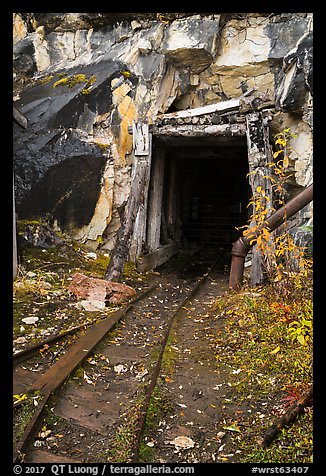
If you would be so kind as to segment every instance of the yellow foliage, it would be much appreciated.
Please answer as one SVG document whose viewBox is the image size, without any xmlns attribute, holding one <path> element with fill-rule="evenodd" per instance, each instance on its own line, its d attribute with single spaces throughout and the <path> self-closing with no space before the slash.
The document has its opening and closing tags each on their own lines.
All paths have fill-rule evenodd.
<svg viewBox="0 0 326 476">
<path fill-rule="evenodd" d="M 253 211 L 246 229 L 244 230 L 243 235 L 247 236 L 251 245 L 255 244 L 262 255 L 266 273 L 271 283 L 275 286 L 275 290 L 283 295 L 290 294 L 293 289 L 304 290 L 306 278 L 312 270 L 312 264 L 305 256 L 305 252 L 304 248 L 297 246 L 294 241 L 288 230 L 286 217 L 283 225 L 284 229 L 281 233 L 277 231 L 272 234 L 267 225 L 266 219 L 275 209 L 269 204 L 270 200 L 266 193 L 265 186 L 262 184 L 256 187 L 255 192 L 249 202 L 248 206 L 252 206 Z M 285 203 L 285 190 L 284 185 L 290 176 L 287 171 L 289 167 L 289 157 L 288 152 L 292 148 L 287 144 L 291 138 L 297 136 L 291 133 L 289 128 L 275 136 L 276 139 L 275 144 L 281 148 L 273 154 L 275 160 L 282 154 L 283 158 L 267 164 L 272 173 L 264 175 L 261 179 L 266 181 L 266 188 L 272 184 L 272 188 L 277 195 L 274 199 L 276 205 L 283 206 Z M 247 175 L 256 174 L 255 170 Z"/>
</svg>

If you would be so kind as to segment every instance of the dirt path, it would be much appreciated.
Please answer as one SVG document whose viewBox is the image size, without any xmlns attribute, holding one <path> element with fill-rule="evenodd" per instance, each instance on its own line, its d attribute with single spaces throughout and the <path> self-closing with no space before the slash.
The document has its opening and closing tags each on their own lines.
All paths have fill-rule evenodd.
<svg viewBox="0 0 326 476">
<path fill-rule="evenodd" d="M 312 412 L 307 412 L 298 426 L 293 425 L 267 452 L 260 448 L 259 441 L 266 430 L 285 409 L 289 394 L 287 390 L 291 377 L 299 393 L 302 386 L 301 377 L 293 374 L 294 362 L 303 360 L 302 345 L 287 353 L 289 347 L 284 347 L 284 324 L 265 312 L 262 292 L 247 290 L 235 295 L 228 291 L 228 274 L 221 262 L 190 301 L 185 305 L 175 318 L 163 357 L 163 361 L 149 405 L 137 461 L 145 463 L 207 463 L 259 461 L 307 461 L 311 451 L 310 439 Z M 83 462 L 88 463 L 132 463 L 139 417 L 170 319 L 198 278 L 204 271 L 198 262 L 192 275 L 177 275 L 174 266 L 164 266 L 159 274 L 151 273 L 143 277 L 133 273 L 128 283 L 140 293 L 153 284 L 158 285 L 146 298 L 135 303 L 127 314 L 70 376 L 62 388 L 53 395 L 46 406 L 38 432 L 25 452 L 23 461 L 41 463 Z M 52 335 L 54 331 L 106 319 L 109 309 L 93 313 L 79 310 L 64 286 L 60 284 L 49 292 L 24 300 L 24 294 L 18 296 L 16 304 L 21 315 L 16 317 L 16 345 L 22 341 L 21 348 L 28 347 L 36 337 Z M 78 336 L 72 336 L 15 368 L 14 393 L 23 395 L 27 384 L 32 384 L 58 358 L 63 355 Z M 15 409 L 14 436 L 17 442 L 37 403 L 37 396 Z M 25 330 L 21 337 L 21 317 L 37 315 L 41 324 Z M 71 268 L 60 279 L 70 281 Z M 302 441 L 301 423 L 308 436 Z"/>
<path fill-rule="evenodd" d="M 171 342 L 166 352 L 165 361 L 156 391 L 156 402 L 153 398 L 152 409 L 142 447 L 143 460 L 147 462 L 151 461 L 181 463 L 223 461 L 223 448 L 227 449 L 228 436 L 222 426 L 226 426 L 222 419 L 230 414 L 223 403 L 224 391 L 227 380 L 225 373 L 217 365 L 212 344 L 224 323 L 213 315 L 212 311 L 218 298 L 223 295 L 227 287 L 227 278 L 220 272 L 212 275 L 194 298 L 178 317 L 175 323 Z"/>
<path fill-rule="evenodd" d="M 151 284 L 157 283 L 157 288 L 145 299 L 134 304 L 131 310 L 108 336 L 96 348 L 52 398 L 47 406 L 41 428 L 25 458 L 25 462 L 59 462 L 65 458 L 72 461 L 93 462 L 131 462 L 135 434 L 142 404 L 169 320 L 194 284 L 201 270 L 197 269 L 195 274 L 181 277 L 166 270 L 154 278 Z M 214 461 L 221 443 L 221 403 L 219 399 L 219 385 L 221 381 L 209 343 L 210 336 L 214 336 L 221 324 L 210 312 L 218 296 L 224 293 L 227 287 L 227 278 L 221 266 L 205 283 L 189 304 L 176 317 L 163 360 L 163 364 L 149 409 L 139 456 L 139 461 L 183 462 Z M 194 447 L 183 449 L 171 443 L 176 437 L 187 437 Z M 24 369 L 24 377 L 27 382 L 33 381 L 35 373 Z"/>
</svg>

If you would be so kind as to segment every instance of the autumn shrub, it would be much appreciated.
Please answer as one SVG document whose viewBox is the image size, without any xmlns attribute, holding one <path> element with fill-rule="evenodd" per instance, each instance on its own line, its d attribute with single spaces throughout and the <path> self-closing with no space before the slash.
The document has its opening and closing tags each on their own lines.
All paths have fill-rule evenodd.
<svg viewBox="0 0 326 476">
<path fill-rule="evenodd" d="M 256 236 L 249 242 L 256 245 L 256 250 L 261 253 L 267 285 L 269 289 L 270 311 L 276 319 L 282 320 L 288 324 L 288 333 L 291 340 L 296 341 L 303 345 L 311 345 L 312 338 L 312 260 L 305 247 L 297 244 L 290 232 L 288 220 L 286 216 L 282 225 L 276 230 L 272 232 L 268 226 L 267 217 L 279 207 L 285 205 L 287 196 L 286 184 L 292 174 L 289 153 L 291 149 L 289 142 L 297 134 L 291 134 L 290 129 L 286 129 L 275 136 L 275 146 L 276 150 L 273 155 L 273 161 L 268 164 L 270 172 L 263 177 L 267 185 L 265 190 L 263 184 L 257 187 L 248 205 L 252 207 L 252 213 L 248 224 L 244 228 L 244 236 Z M 269 183 L 272 183 L 273 200 L 266 192 Z"/>
<path fill-rule="evenodd" d="M 267 164 L 270 172 L 263 177 L 265 181 L 272 184 L 273 200 L 269 197 L 263 185 L 258 186 L 250 200 L 248 206 L 253 210 L 248 224 L 244 228 L 244 236 L 251 236 L 250 244 L 256 244 L 258 250 L 261 254 L 266 278 L 271 285 L 278 298 L 284 298 L 288 299 L 295 295 L 296 298 L 310 291 L 310 282 L 308 278 L 312 275 L 312 260 L 308 257 L 305 246 L 299 246 L 295 241 L 289 230 L 289 224 L 286 215 L 283 224 L 275 231 L 271 232 L 267 220 L 268 216 L 286 203 L 286 183 L 292 175 L 290 164 L 289 153 L 292 148 L 289 145 L 290 138 L 298 136 L 291 133 L 290 129 L 286 129 L 275 136 L 275 145 L 278 149 L 273 154 L 274 161 Z M 258 173 L 254 171 L 249 174 Z"/>
</svg>

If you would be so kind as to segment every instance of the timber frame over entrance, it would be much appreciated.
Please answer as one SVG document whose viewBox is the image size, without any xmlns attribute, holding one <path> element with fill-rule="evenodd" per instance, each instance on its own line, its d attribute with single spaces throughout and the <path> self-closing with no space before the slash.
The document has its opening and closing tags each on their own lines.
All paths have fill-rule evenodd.
<svg viewBox="0 0 326 476">
<path fill-rule="evenodd" d="M 198 138 L 201 145 L 218 140 L 221 145 L 238 137 L 246 144 L 247 148 L 249 185 L 253 194 L 259 185 L 263 185 L 270 203 L 272 203 L 272 186 L 266 179 L 268 175 L 268 164 L 272 159 L 272 152 L 269 140 L 269 123 L 273 117 L 274 103 L 267 97 L 250 95 L 252 90 L 245 95 L 239 98 L 195 108 L 159 115 L 156 119 L 154 124 L 149 125 L 142 123 L 134 124 L 132 129 L 134 146 L 133 151 L 136 163 L 134 175 L 139 167 L 146 169 L 144 186 L 141 192 L 142 196 L 136 218 L 130 252 L 130 258 L 137 263 L 137 268 L 141 271 L 155 268 L 164 262 L 178 250 L 178 243 L 177 239 L 167 244 L 162 245 L 160 241 L 162 221 L 162 201 L 164 182 L 164 148 L 156 149 L 156 158 L 152 161 L 152 143 L 158 141 L 162 146 L 188 140 L 195 142 Z M 259 283 L 262 277 L 261 258 L 257 253 L 253 253 L 252 268 L 252 284 Z M 172 169 L 169 189 L 172 194 L 174 187 Z M 173 223 L 173 210 L 169 210 L 167 219 Z"/>
</svg>

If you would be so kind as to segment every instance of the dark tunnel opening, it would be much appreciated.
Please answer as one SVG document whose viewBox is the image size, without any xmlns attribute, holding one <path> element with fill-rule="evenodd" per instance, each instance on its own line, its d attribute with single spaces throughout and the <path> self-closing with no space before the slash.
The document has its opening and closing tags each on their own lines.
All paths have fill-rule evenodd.
<svg viewBox="0 0 326 476">
<path fill-rule="evenodd" d="M 155 137 L 153 143 L 153 150 L 151 176 L 149 191 L 147 237 L 148 253 L 172 243 L 178 243 L 179 247 L 185 250 L 196 247 L 203 248 L 222 248 L 230 252 L 233 243 L 243 232 L 236 228 L 243 226 L 248 220 L 248 201 L 251 194 L 248 178 L 248 162 L 246 137 Z"/>
</svg>

